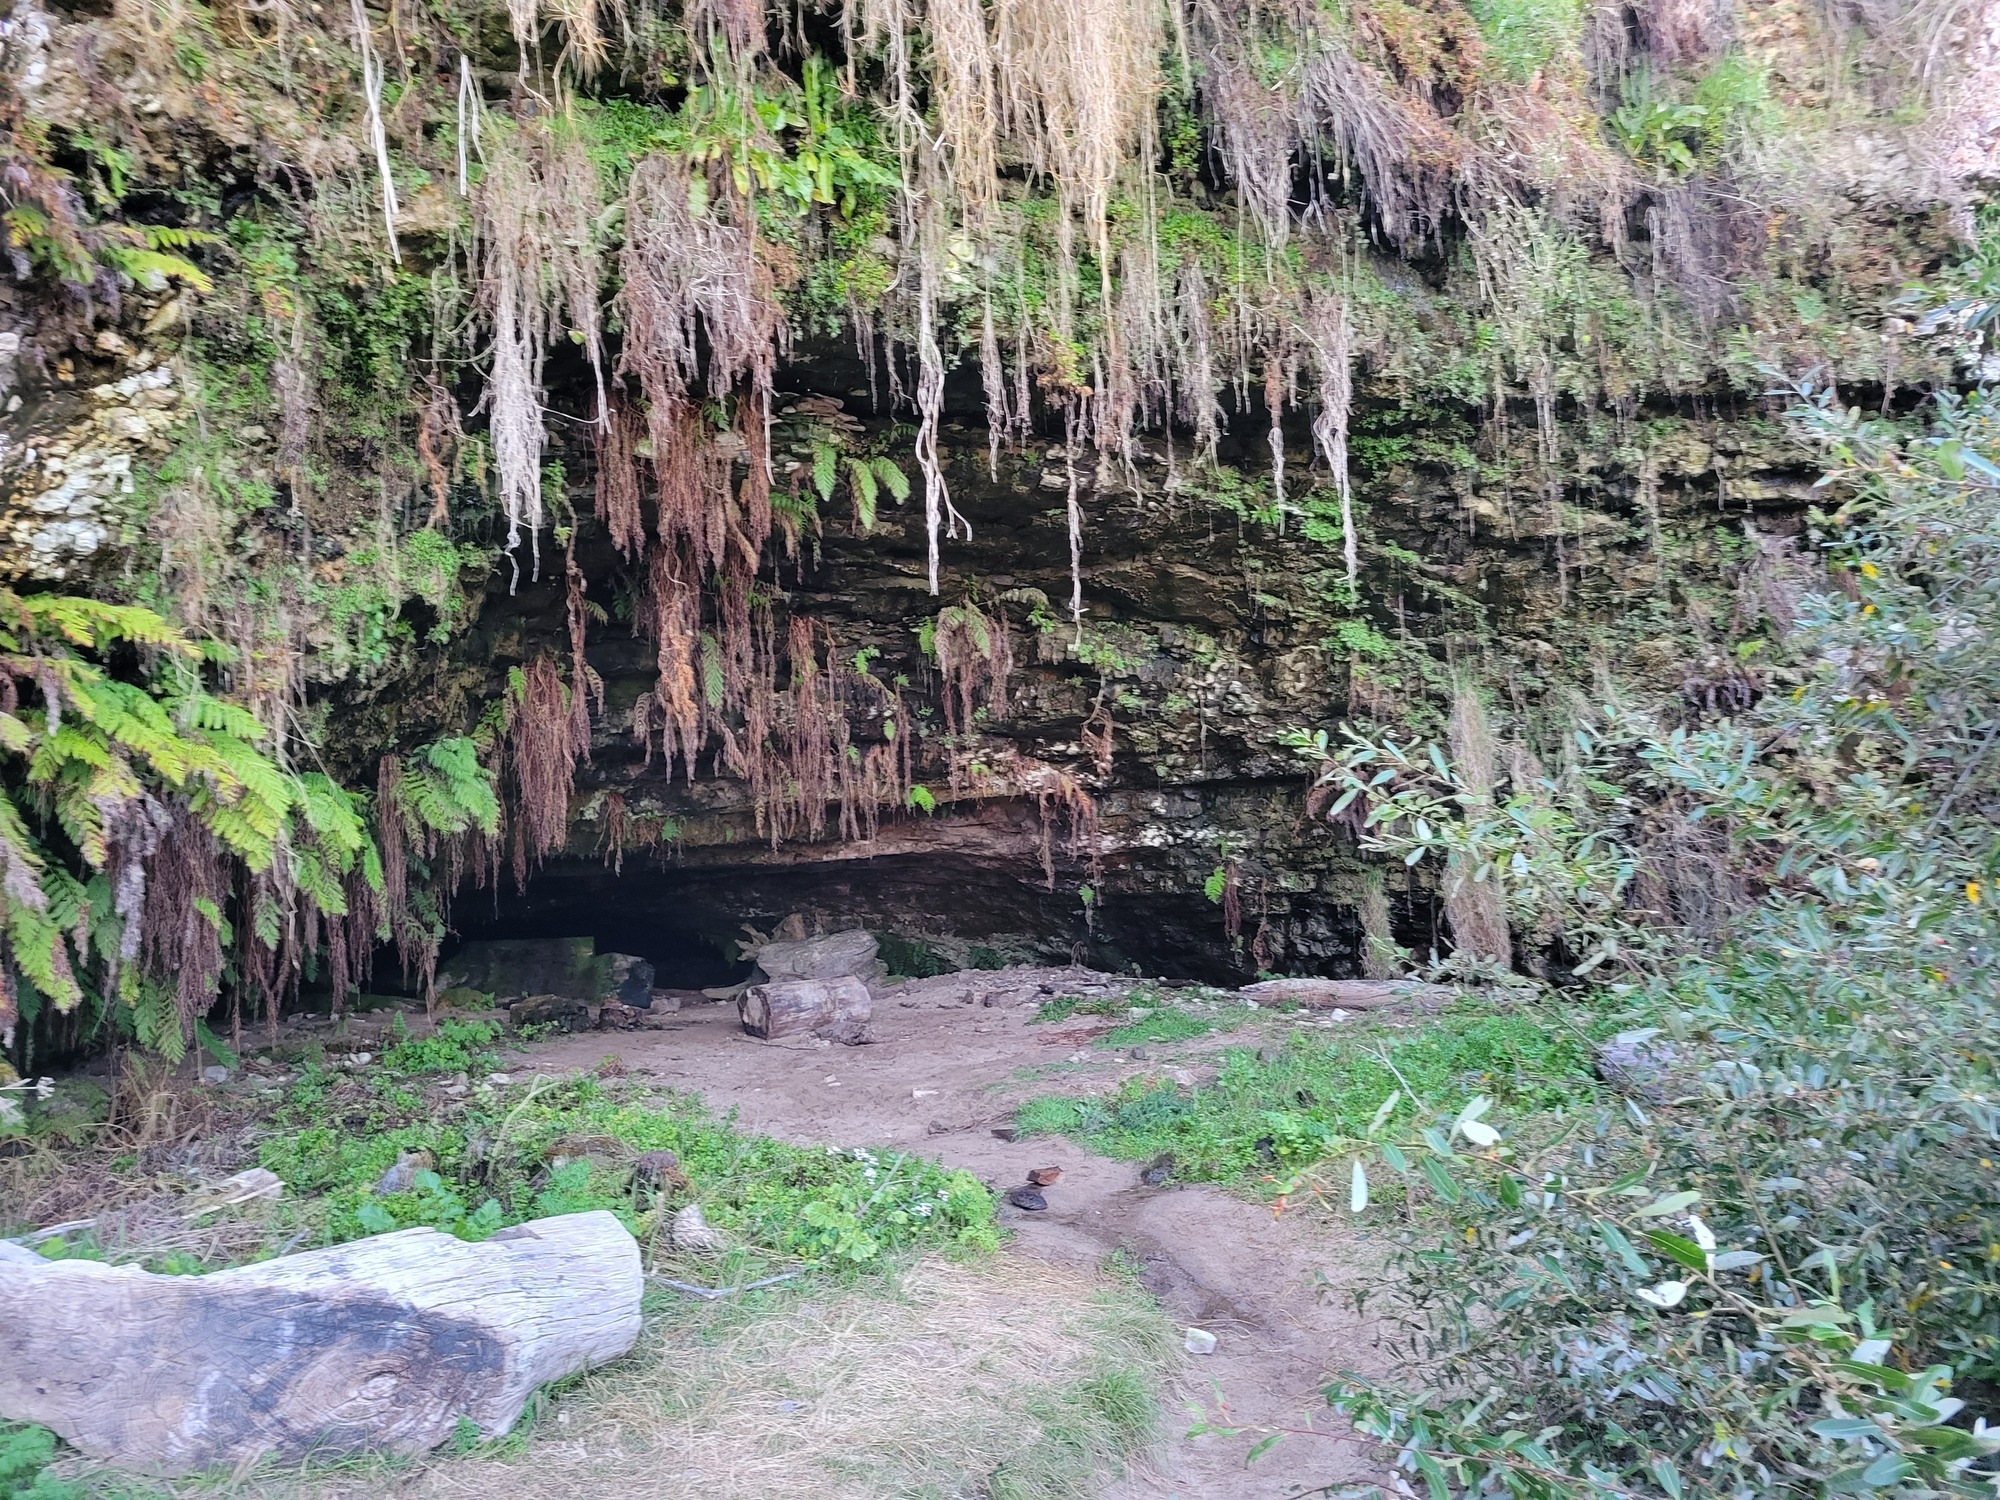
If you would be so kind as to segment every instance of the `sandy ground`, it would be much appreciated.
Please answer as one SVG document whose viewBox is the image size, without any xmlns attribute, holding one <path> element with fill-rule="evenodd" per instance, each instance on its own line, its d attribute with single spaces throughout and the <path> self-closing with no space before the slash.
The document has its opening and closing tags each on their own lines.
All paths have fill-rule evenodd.
<svg viewBox="0 0 2000 1500">
<path fill-rule="evenodd" d="M 1006 1254 L 1095 1275 L 1114 1251 L 1139 1263 L 1145 1283 L 1177 1321 L 1217 1334 L 1215 1354 L 1185 1359 L 1178 1395 L 1188 1416 L 1170 1415 L 1165 1442 L 1149 1468 L 1115 1485 L 1106 1500 L 1272 1500 L 1382 1476 L 1383 1469 L 1328 1411 L 1318 1391 L 1329 1371 L 1374 1369 L 1380 1360 L 1371 1326 L 1354 1312 L 1346 1291 L 1370 1273 L 1376 1251 L 1364 1238 L 1299 1213 L 1275 1217 L 1269 1208 L 1208 1186 L 1146 1187 L 1135 1165 L 1094 1156 L 1060 1140 L 1007 1141 L 993 1133 L 1031 1093 L 1099 1093 L 1137 1072 L 1199 1077 L 1204 1054 L 1221 1046 L 1279 1040 L 1293 1022 L 1270 1016 L 1209 1042 L 1149 1049 L 1143 1061 L 1088 1045 L 1108 1024 L 1101 1016 L 1030 1026 L 1036 1006 L 1048 997 L 1122 983 L 1085 970 L 1013 970 L 910 981 L 881 992 L 870 1046 L 839 1046 L 808 1039 L 761 1042 L 741 1033 L 733 1004 L 694 1004 L 648 1029 L 550 1038 L 508 1056 L 511 1073 L 557 1075 L 598 1067 L 612 1054 L 628 1072 L 701 1095 L 716 1111 L 735 1111 L 741 1126 L 796 1142 L 893 1147 L 923 1152 L 1004 1188 L 1023 1181 L 1028 1168 L 1060 1164 L 1065 1172 L 1043 1212 L 1001 1211 L 1014 1236 Z M 1273 1428 L 1298 1430 L 1245 1469 L 1246 1452 Z M 1188 1435 L 1199 1424 L 1239 1430 Z"/>
</svg>

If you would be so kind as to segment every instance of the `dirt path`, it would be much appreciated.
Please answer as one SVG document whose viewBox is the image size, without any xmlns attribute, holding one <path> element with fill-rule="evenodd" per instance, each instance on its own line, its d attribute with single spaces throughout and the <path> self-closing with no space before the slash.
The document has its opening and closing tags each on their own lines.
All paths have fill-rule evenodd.
<svg viewBox="0 0 2000 1500">
<path fill-rule="evenodd" d="M 1146 1187 L 1134 1165 L 1091 1155 L 1064 1141 L 1011 1142 L 995 1136 L 1019 1100 L 1037 1092 L 1096 1093 L 1140 1072 L 1198 1075 L 1204 1054 L 1282 1032 L 1292 1023 L 1271 1016 L 1208 1043 L 1150 1049 L 1144 1061 L 1087 1046 L 1103 1019 L 1028 1025 L 1040 1000 L 1120 982 L 1085 971 L 1015 969 L 906 982 L 877 1000 L 874 1044 L 850 1048 L 813 1041 L 762 1043 L 741 1034 L 732 1004 L 695 1004 L 652 1030 L 574 1035 L 540 1043 L 508 1057 L 510 1071 L 555 1074 L 598 1067 L 609 1053 L 629 1072 L 699 1094 L 717 1111 L 734 1110 L 742 1126 L 796 1142 L 893 1147 L 923 1152 L 1003 1187 L 1022 1181 L 1028 1168 L 1059 1163 L 1065 1170 L 1042 1212 L 1001 1209 L 1014 1238 L 1006 1253 L 1096 1274 L 1114 1251 L 1140 1264 L 1144 1282 L 1179 1322 L 1213 1331 L 1220 1341 L 1213 1356 L 1186 1358 L 1178 1397 L 1206 1418 L 1170 1414 L 1154 1468 L 1115 1485 L 1106 1500 L 1201 1497 L 1205 1500 L 1272 1500 L 1381 1474 L 1352 1437 L 1342 1435 L 1318 1391 L 1326 1372 L 1376 1364 L 1375 1336 L 1344 1295 L 1374 1259 L 1368 1242 L 1295 1215 L 1275 1219 L 1270 1210 L 1212 1187 Z M 1245 1470 L 1245 1453 L 1273 1426 L 1317 1429 L 1313 1435 L 1288 1438 Z M 1191 1424 L 1203 1420 L 1243 1432 L 1186 1436 Z"/>
</svg>

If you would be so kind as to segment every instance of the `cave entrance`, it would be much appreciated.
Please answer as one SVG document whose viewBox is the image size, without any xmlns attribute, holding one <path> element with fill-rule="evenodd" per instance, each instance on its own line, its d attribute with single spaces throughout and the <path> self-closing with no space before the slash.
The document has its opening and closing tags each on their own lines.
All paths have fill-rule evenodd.
<svg viewBox="0 0 2000 1500">
<path fill-rule="evenodd" d="M 466 893 L 454 913 L 458 940 L 442 955 L 445 968 L 456 946 L 490 939 L 591 937 L 599 953 L 625 953 L 648 960 L 659 988 L 693 990 L 736 983 L 752 971 L 737 949 L 748 928 L 767 936 L 789 917 L 797 916 L 811 933 L 863 927 L 877 934 L 890 970 L 908 975 L 1027 962 L 1090 961 L 1092 944 L 1075 891 L 1053 893 L 979 858 L 955 853 L 911 854 L 797 863 L 609 868 L 577 860 L 554 861 L 530 878 L 526 892 Z"/>
<path fill-rule="evenodd" d="M 525 891 L 466 892 L 455 909 L 456 938 L 442 955 L 443 968 L 462 944 L 497 939 L 592 938 L 596 952 L 630 954 L 650 962 L 659 988 L 688 991 L 736 984 L 752 972 L 738 946 L 750 933 L 769 935 L 794 916 L 814 935 L 864 927 L 876 935 L 889 972 L 914 978 L 953 970 L 1077 962 L 1104 971 L 1234 987 L 1267 972 L 1353 977 L 1360 975 L 1363 940 L 1358 913 L 1348 899 L 1298 893 L 1249 913 L 1232 943 L 1221 912 L 1203 892 L 1133 865 L 1109 871 L 1098 899 L 1087 909 L 1074 874 L 1049 890 L 1037 858 L 998 854 L 990 847 L 920 847 L 856 856 L 845 846 L 815 845 L 772 853 L 764 848 L 692 850 L 671 864 L 628 859 L 622 871 L 588 860 L 555 860 L 532 876 Z M 1428 892 L 1398 892 L 1390 900 L 1394 937 L 1421 957 L 1440 944 L 1435 900 Z M 1261 945 L 1256 929 L 1269 922 Z"/>
</svg>

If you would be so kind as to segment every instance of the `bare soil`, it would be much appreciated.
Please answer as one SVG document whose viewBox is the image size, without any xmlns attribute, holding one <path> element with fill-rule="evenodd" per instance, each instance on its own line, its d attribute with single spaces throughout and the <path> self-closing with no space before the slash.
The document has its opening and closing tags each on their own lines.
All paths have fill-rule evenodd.
<svg viewBox="0 0 2000 1500">
<path fill-rule="evenodd" d="M 1016 969 L 907 981 L 880 994 L 870 1045 L 840 1046 L 813 1039 L 754 1040 L 741 1032 L 733 1004 L 696 1002 L 635 1032 L 579 1034 L 531 1044 L 506 1059 L 511 1072 L 559 1075 L 601 1067 L 609 1055 L 625 1070 L 699 1095 L 747 1128 L 799 1143 L 880 1146 L 922 1152 L 1004 1188 L 1024 1182 L 1028 1169 L 1059 1164 L 1064 1173 L 1039 1213 L 1003 1206 L 1001 1219 L 1014 1235 L 1004 1255 L 1077 1275 L 1100 1276 L 1113 1253 L 1125 1255 L 1177 1323 L 1211 1331 L 1219 1341 L 1213 1355 L 1184 1357 L 1164 1442 L 1148 1467 L 1115 1484 L 1106 1499 L 1265 1500 L 1383 1476 L 1383 1465 L 1329 1411 L 1319 1391 L 1330 1372 L 1378 1367 L 1377 1332 L 1351 1305 L 1350 1290 L 1373 1273 L 1378 1251 L 1366 1238 L 1323 1217 L 1287 1212 L 1210 1185 L 1147 1187 L 1136 1164 L 1095 1156 L 1063 1140 L 1003 1140 L 1018 1101 L 1036 1093 L 1103 1093 L 1139 1072 L 1195 1080 L 1218 1048 L 1277 1039 L 1300 1020 L 1264 1014 L 1226 1035 L 1191 1044 L 1147 1048 L 1143 1060 L 1088 1045 L 1108 1027 L 1103 1016 L 1029 1025 L 1039 1003 L 1057 995 L 1110 991 L 1129 982 L 1080 970 Z M 1293 1433 L 1246 1468 L 1247 1452 L 1274 1429 Z"/>
</svg>

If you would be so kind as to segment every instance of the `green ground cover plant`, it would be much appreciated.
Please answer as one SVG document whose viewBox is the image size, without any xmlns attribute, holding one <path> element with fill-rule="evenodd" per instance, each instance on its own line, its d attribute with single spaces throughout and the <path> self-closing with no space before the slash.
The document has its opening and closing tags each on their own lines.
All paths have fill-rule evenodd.
<svg viewBox="0 0 2000 1500">
<path fill-rule="evenodd" d="M 87 1492 L 80 1486 L 66 1482 L 47 1472 L 47 1466 L 56 1458 L 57 1446 L 55 1437 L 44 1428 L 25 1424 L 0 1422 L 0 1500 L 83 1500 Z"/>
<path fill-rule="evenodd" d="M 1445 1097 L 1471 1089 L 1528 1109 L 1563 1115 L 1588 1106 L 1598 1095 L 1583 1035 L 1534 1012 L 1494 1016 L 1482 1002 L 1470 1000 L 1412 1032 L 1365 1024 L 1331 1038 L 1323 1031 L 1295 1035 L 1281 1047 L 1226 1049 L 1213 1080 L 1193 1087 L 1142 1074 L 1108 1096 L 1090 1099 L 1042 1095 L 1021 1105 L 1016 1128 L 1025 1134 L 1064 1134 L 1107 1154 L 1130 1160 L 1171 1159 L 1173 1176 L 1184 1181 L 1245 1182 L 1304 1168 L 1365 1139 L 1384 1101 L 1405 1087 L 1418 1098 Z"/>
<path fill-rule="evenodd" d="M 473 1241 L 528 1218 L 598 1209 L 611 1210 L 654 1252 L 669 1253 L 664 1232 L 675 1210 L 692 1202 L 750 1262 L 852 1269 L 900 1250 L 978 1251 L 997 1246 L 992 1197 L 973 1176 L 906 1153 L 855 1148 L 803 1147 L 738 1132 L 690 1095 L 646 1087 L 616 1075 L 518 1078 L 495 1072 L 497 1027 L 491 1022 L 446 1019 L 428 1036 L 402 1036 L 373 1065 L 349 1070 L 309 1056 L 279 1097 L 236 1121 L 256 1137 L 256 1163 L 283 1178 L 287 1195 L 267 1226 L 263 1253 L 312 1247 L 421 1224 Z M 41 1241 L 45 1256 L 99 1256 L 106 1252 L 85 1233 Z M 190 1272 L 219 1268 L 211 1258 L 177 1252 L 144 1260 L 156 1270 Z M 26 1120 L 26 1139 L 54 1146 L 37 1105 Z M 638 1170 L 638 1159 L 648 1152 L 673 1152 L 670 1169 Z"/>
<path fill-rule="evenodd" d="M 528 1218 L 595 1209 L 612 1210 L 642 1239 L 658 1236 L 675 1206 L 699 1201 L 711 1225 L 769 1257 L 851 1266 L 873 1261 L 885 1251 L 912 1247 L 986 1249 L 996 1245 L 990 1194 L 972 1177 L 902 1153 L 800 1147 L 737 1133 L 691 1098 L 590 1077 L 471 1089 L 462 1108 L 443 1108 L 389 1082 L 365 1106 L 370 1122 L 359 1130 L 324 1123 L 329 1097 L 343 1091 L 330 1074 L 309 1069 L 259 1145 L 259 1160 L 300 1194 L 299 1220 L 310 1242 L 327 1243 L 421 1223 L 473 1240 Z M 635 1188 L 632 1162 L 640 1153 L 672 1150 L 688 1186 L 671 1194 Z M 423 1162 L 395 1192 L 376 1191 L 399 1160 Z"/>
<path fill-rule="evenodd" d="M 1060 1022 L 1076 1016 L 1119 1018 L 1125 1022 L 1094 1038 L 1094 1046 L 1113 1049 L 1196 1040 L 1236 1028 L 1256 1012 L 1225 992 L 1197 989 L 1170 992 L 1148 983 L 1129 990 L 1098 997 L 1060 995 L 1040 1006 L 1030 1023 Z"/>
</svg>

